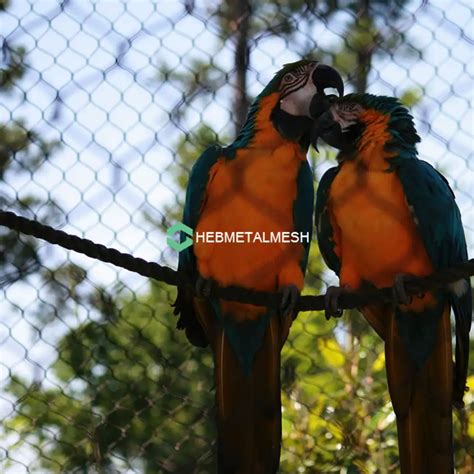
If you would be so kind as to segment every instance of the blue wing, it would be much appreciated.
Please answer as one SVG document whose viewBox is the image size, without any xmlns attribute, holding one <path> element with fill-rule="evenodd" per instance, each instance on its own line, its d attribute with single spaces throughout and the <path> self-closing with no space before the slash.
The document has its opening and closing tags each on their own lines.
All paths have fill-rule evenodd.
<svg viewBox="0 0 474 474">
<path fill-rule="evenodd" d="M 212 167 L 222 155 L 222 148 L 218 146 L 212 146 L 205 150 L 195 163 L 192 168 L 188 184 L 183 215 L 183 223 L 194 230 L 197 225 L 205 194 L 209 178 L 209 174 Z M 186 288 L 178 288 L 178 292 L 176 300 L 174 304 L 174 314 L 180 315 L 177 325 L 178 329 L 185 329 L 189 341 L 195 345 L 205 347 L 208 343 L 207 339 L 201 326 L 196 318 L 193 305 L 193 295 Z M 195 257 L 192 245 L 179 253 L 178 270 L 188 274 L 193 281 L 197 273 Z M 188 237 L 183 232 L 181 236 L 181 241 L 183 241 Z"/>
<path fill-rule="evenodd" d="M 304 160 L 301 165 L 297 179 L 297 195 L 293 206 L 294 224 L 294 229 L 295 231 L 309 235 L 308 242 L 304 241 L 303 243 L 305 251 L 303 259 L 301 263 L 301 267 L 304 275 L 306 270 L 312 235 L 313 221 L 314 196 L 313 177 L 311 169 L 307 160 Z"/>
<path fill-rule="evenodd" d="M 416 159 L 400 159 L 397 164 L 397 172 L 403 187 L 407 201 L 415 218 L 421 236 L 428 254 L 436 271 L 468 260 L 467 247 L 459 209 L 455 201 L 455 196 L 446 179 L 427 162 Z M 461 400 L 466 380 L 469 352 L 469 334 L 472 322 L 472 300 L 470 282 L 466 278 L 450 288 L 449 299 L 454 311 L 456 326 L 456 357 L 454 397 Z"/>
<path fill-rule="evenodd" d="M 322 176 L 317 190 L 315 216 L 315 225 L 319 248 L 324 260 L 329 268 L 331 268 L 338 276 L 340 271 L 341 262 L 335 251 L 334 230 L 332 227 L 327 204 L 330 188 L 335 177 L 339 171 L 340 167 L 332 167 Z"/>
<path fill-rule="evenodd" d="M 212 167 L 222 155 L 222 148 L 216 145 L 208 148 L 204 151 L 192 167 L 186 193 L 185 203 L 183 213 L 183 223 L 194 230 L 197 225 L 209 178 L 209 173 Z M 179 254 L 178 270 L 189 272 L 195 273 L 196 269 L 196 264 L 192 245 Z M 181 242 L 187 238 L 186 234 L 182 233 L 181 238 Z"/>
</svg>

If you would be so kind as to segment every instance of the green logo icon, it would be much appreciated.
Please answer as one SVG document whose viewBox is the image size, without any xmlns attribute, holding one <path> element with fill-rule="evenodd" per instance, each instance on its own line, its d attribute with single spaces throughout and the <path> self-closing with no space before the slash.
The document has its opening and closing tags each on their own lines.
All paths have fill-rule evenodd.
<svg viewBox="0 0 474 474">
<path fill-rule="evenodd" d="M 170 247 L 178 252 L 180 252 L 185 249 L 189 247 L 193 244 L 192 235 L 193 237 L 193 229 L 180 222 L 175 224 L 167 229 L 167 242 Z M 183 232 L 189 236 L 182 242 L 178 242 L 173 239 L 173 236 L 178 232 Z"/>
</svg>

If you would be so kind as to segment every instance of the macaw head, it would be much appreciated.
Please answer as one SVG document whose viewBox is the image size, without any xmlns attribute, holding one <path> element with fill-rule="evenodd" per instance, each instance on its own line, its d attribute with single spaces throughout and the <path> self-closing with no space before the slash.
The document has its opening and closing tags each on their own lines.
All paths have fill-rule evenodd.
<svg viewBox="0 0 474 474">
<path fill-rule="evenodd" d="M 407 109 L 395 97 L 379 96 L 368 94 L 349 94 L 343 97 L 328 96 L 326 100 L 330 102 L 330 106 L 313 112 L 314 124 L 311 133 L 311 142 L 316 149 L 318 138 L 322 138 L 328 144 L 342 151 L 347 157 L 356 152 L 363 136 L 370 136 L 372 140 L 385 140 L 386 149 L 400 150 L 400 148 L 413 148 L 420 139 L 415 129 L 413 119 Z"/>
<path fill-rule="evenodd" d="M 272 96 L 277 100 L 271 101 L 272 107 L 270 118 L 274 126 L 284 137 L 297 140 L 301 139 L 302 135 L 308 133 L 312 123 L 311 117 L 326 109 L 331 104 L 326 100 L 325 88 L 335 88 L 341 97 L 344 92 L 343 80 L 336 70 L 324 64 L 311 60 L 302 60 L 297 62 L 286 64 L 274 77 L 257 98 L 251 108 L 256 112 L 266 97 Z"/>
<path fill-rule="evenodd" d="M 273 80 L 267 86 L 264 91 L 276 89 L 279 93 L 279 102 L 277 107 L 288 114 L 294 116 L 303 116 L 311 118 L 315 111 L 319 110 L 319 106 L 325 96 L 324 91 L 327 88 L 335 88 L 341 97 L 344 92 L 343 80 L 337 71 L 329 66 L 320 63 L 316 61 L 306 60 L 302 60 L 293 63 L 287 64 L 279 71 L 276 74 Z"/>
</svg>

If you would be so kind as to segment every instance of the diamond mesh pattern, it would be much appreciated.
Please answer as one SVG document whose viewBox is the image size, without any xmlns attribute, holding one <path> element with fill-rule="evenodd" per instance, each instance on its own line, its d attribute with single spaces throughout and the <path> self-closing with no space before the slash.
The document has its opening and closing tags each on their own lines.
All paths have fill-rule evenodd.
<svg viewBox="0 0 474 474">
<path fill-rule="evenodd" d="M 229 143 L 242 123 L 249 102 L 284 63 L 313 55 L 337 68 L 347 79 L 346 90 L 399 96 L 412 109 L 421 138 L 420 157 L 436 165 L 450 181 L 461 209 L 471 255 L 474 241 L 474 212 L 472 8 L 468 1 L 452 0 L 423 2 L 367 0 L 333 2 L 260 0 L 221 2 L 199 1 L 65 1 L 0 0 L 0 204 L 4 208 L 145 259 L 175 266 L 178 255 L 166 245 L 166 227 L 179 220 L 190 165 L 208 143 Z M 7 473 L 111 472 L 116 473 L 211 473 L 215 468 L 212 361 L 211 352 L 192 348 L 175 326 L 170 306 L 176 290 L 130 273 L 0 228 L 0 417 L 0 471 Z M 283 430 L 281 473 L 398 472 L 395 417 L 387 394 L 382 344 L 358 313 L 352 310 L 340 320 L 326 322 L 320 313 L 303 313 L 296 321 L 283 351 L 282 374 Z M 454 416 L 456 465 L 460 474 L 474 472 L 474 372 L 471 368 L 465 411 Z M 313 244 L 305 293 L 318 295 L 334 280 Z M 335 152 L 323 147 L 320 154 L 311 151 L 310 158 L 317 180 L 333 162 Z"/>
</svg>

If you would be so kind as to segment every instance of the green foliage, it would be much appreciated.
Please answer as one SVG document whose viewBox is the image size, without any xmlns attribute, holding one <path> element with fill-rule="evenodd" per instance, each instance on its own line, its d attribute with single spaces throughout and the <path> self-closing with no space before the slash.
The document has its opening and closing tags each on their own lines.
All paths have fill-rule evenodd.
<svg viewBox="0 0 474 474">
<path fill-rule="evenodd" d="M 406 90 L 405 90 L 403 94 L 400 96 L 400 102 L 404 105 L 409 108 L 411 108 L 419 104 L 421 101 L 423 97 L 423 91 L 419 88 L 410 88 Z"/>
<path fill-rule="evenodd" d="M 202 472 L 212 472 L 214 428 L 212 416 L 213 399 L 212 362 L 210 351 L 191 348 L 182 334 L 174 329 L 174 321 L 169 305 L 170 295 L 164 285 L 152 284 L 147 295 L 138 299 L 131 293 L 113 297 L 102 289 L 89 298 L 89 319 L 67 333 L 58 344 L 59 357 L 51 370 L 55 383 L 53 387 L 30 386 L 15 376 L 7 389 L 18 401 L 16 415 L 5 423 L 5 431 L 19 433 L 23 441 L 38 445 L 42 449 L 36 468 L 57 472 L 98 467 L 106 472 L 119 466 L 117 459 L 125 459 L 132 467 L 138 457 L 145 473 L 164 472 L 190 472 L 198 461 Z M 383 365 L 380 361 L 381 344 L 356 314 L 351 314 L 343 326 L 336 326 L 334 320 L 327 322 L 317 313 L 301 314 L 294 323 L 283 353 L 283 435 L 282 472 L 340 472 L 341 467 L 373 466 L 375 462 L 395 463 L 396 451 L 394 420 L 385 389 Z M 80 270 L 71 268 L 55 279 L 63 284 L 72 279 L 76 294 L 80 293 L 86 277 Z M 378 450 L 382 444 L 385 448 L 383 457 Z M 85 300 L 78 299 L 77 304 L 84 304 Z"/>
<path fill-rule="evenodd" d="M 16 81 L 20 79 L 23 76 L 25 68 L 25 49 L 22 47 L 11 47 L 6 40 L 3 40 L 2 50 L 4 56 L 3 61 L 8 66 L 0 68 L 0 89 L 9 90 L 12 88 Z M 0 3 L 0 11 L 2 10 L 2 6 Z"/>
<path fill-rule="evenodd" d="M 467 384 L 469 391 L 464 395 L 465 408 L 462 410 L 454 410 L 454 429 L 455 451 L 455 465 L 459 467 L 459 474 L 469 474 L 473 472 L 474 468 L 474 369 L 473 365 L 474 357 L 474 344 L 471 339 L 470 352 L 470 366 L 468 374 Z"/>
<path fill-rule="evenodd" d="M 366 471 L 373 472 L 382 465 L 389 466 L 396 461 L 396 435 L 393 415 L 386 390 L 380 355 L 382 351 L 382 344 L 368 327 L 364 320 L 356 312 L 350 312 L 344 320 L 344 324 L 335 325 L 334 320 L 327 322 L 317 313 L 301 314 L 293 326 L 289 341 L 284 350 L 283 357 L 285 375 L 288 364 L 293 367 L 293 379 L 284 378 L 284 450 L 282 456 L 282 472 L 305 472 L 310 473 L 339 472 L 345 467 L 350 472 Z M 384 445 L 384 454 L 378 451 Z"/>
<path fill-rule="evenodd" d="M 41 139 L 36 132 L 28 129 L 24 122 L 19 121 L 4 125 L 0 125 L 0 180 L 3 180 L 5 172 L 18 173 L 26 173 L 33 174 L 58 147 L 59 143 L 54 141 L 47 142 Z"/>
<path fill-rule="evenodd" d="M 367 78 L 372 66 L 374 56 L 381 57 L 390 55 L 394 52 L 402 53 L 406 56 L 412 56 L 421 54 L 408 40 L 405 34 L 394 26 L 408 14 L 403 7 L 408 4 L 408 0 L 399 0 L 395 2 L 388 2 L 384 0 L 372 0 L 371 2 L 347 0 L 340 3 L 339 7 L 352 13 L 352 20 L 345 26 L 344 41 L 333 52 L 333 64 L 343 75 L 347 75 L 356 92 L 361 93 L 365 92 L 367 88 Z"/>
<path fill-rule="evenodd" d="M 215 132 L 209 125 L 202 123 L 191 133 L 181 138 L 176 145 L 176 150 L 177 160 L 173 162 L 169 169 L 169 173 L 173 176 L 177 188 L 180 192 L 176 194 L 176 199 L 172 205 L 165 206 L 164 213 L 166 219 L 157 220 L 151 211 L 145 211 L 144 216 L 147 221 L 155 226 L 165 232 L 171 223 L 182 221 L 182 208 L 184 207 L 185 193 L 190 171 L 194 163 L 203 152 L 210 146 L 216 144 L 229 142 L 229 138 L 225 136 L 221 138 Z"/>
<path fill-rule="evenodd" d="M 212 417 L 213 397 L 212 390 L 212 358 L 209 350 L 193 350 L 185 339 L 184 334 L 175 330 L 168 290 L 164 285 L 152 284 L 147 295 L 138 300 L 132 293 L 125 296 L 110 295 L 103 290 L 98 291 L 89 302 L 90 318 L 67 333 L 58 345 L 59 358 L 51 369 L 57 382 L 52 388 L 28 387 L 25 382 L 15 376 L 7 390 L 20 401 L 16 415 L 5 424 L 6 431 L 19 433 L 23 440 L 40 446 L 42 453 L 35 466 L 53 472 L 68 472 L 79 468 L 86 472 L 91 468 L 110 470 L 123 466 L 118 460 L 125 459 L 130 466 L 141 465 L 144 473 L 171 472 L 190 472 L 201 458 L 199 466 L 212 470 L 213 456 L 210 452 L 215 434 Z"/>
<path fill-rule="evenodd" d="M 22 176 L 31 176 L 33 172 L 39 168 L 59 146 L 58 142 L 44 140 L 33 130 L 29 129 L 25 122 L 20 120 L 16 121 L 11 120 L 7 123 L 0 123 L 0 185 L 0 206 L 19 213 L 34 213 L 39 215 L 44 222 L 54 222 L 58 216 L 59 210 L 53 201 L 45 202 L 32 195 L 24 195 L 20 196 L 12 191 L 11 183 L 16 178 Z M 9 284 L 24 278 L 39 269 L 41 261 L 37 251 L 38 244 L 35 239 L 25 236 L 19 237 L 5 228 L 0 228 L 0 285 Z M 25 49 L 19 46 L 12 46 L 3 38 L 2 52 L 3 57 L 0 63 L 0 98 L 12 92 L 13 87 L 23 76 L 25 72 Z M 0 11 L 8 6 L 8 2 L 1 2 Z"/>
<path fill-rule="evenodd" d="M 12 282 L 37 271 L 48 301 L 39 301 L 34 312 L 38 334 L 46 324 L 64 323 L 69 327 L 55 345 L 59 356 L 40 382 L 31 383 L 13 374 L 5 394 L 15 402 L 15 410 L 3 424 L 4 435 L 16 434 L 18 441 L 10 450 L 14 459 L 16 449 L 37 447 L 37 458 L 30 467 L 31 472 L 125 472 L 129 469 L 147 474 L 182 472 L 208 473 L 215 471 L 215 431 L 213 415 L 214 398 L 213 365 L 210 351 L 192 348 L 181 332 L 177 332 L 171 306 L 175 293 L 164 285 L 152 283 L 144 292 L 137 294 L 119 285 L 110 289 L 92 288 L 86 272 L 72 264 L 45 270 L 37 251 L 37 242 L 0 229 L 0 281 Z M 321 313 L 303 313 L 294 321 L 282 358 L 283 443 L 281 473 L 398 473 L 395 418 L 387 393 L 382 342 L 357 312 L 351 310 L 339 321 L 326 321 Z M 334 55 L 333 65 L 349 76 L 359 93 L 364 90 L 373 54 L 388 54 L 405 41 L 403 34 L 384 26 L 400 19 L 405 1 L 391 2 L 372 0 L 372 12 L 361 11 L 362 1 L 324 2 L 297 0 L 287 1 L 269 0 L 254 2 L 249 35 L 255 43 L 272 35 L 293 39 L 302 13 L 311 12 L 316 21 L 329 20 L 340 8 L 353 12 L 353 19 L 345 28 L 346 41 L 321 54 Z M 20 122 L 0 125 L 0 179 L 36 170 L 58 146 L 54 143 L 46 142 Z M 172 119 L 182 119 L 191 101 L 212 97 L 230 79 L 214 61 L 206 62 L 195 59 L 186 74 L 161 65 L 160 80 L 174 83 L 185 96 L 185 106 L 176 109 Z M 179 221 L 190 167 L 207 146 L 219 141 L 215 131 L 204 122 L 176 144 L 177 164 L 169 170 L 176 182 L 177 205 L 164 210 L 168 221 Z M 471 367 L 466 411 L 455 414 L 456 464 L 462 474 L 472 473 L 474 445 L 474 371 Z M 0 204 L 19 212 L 38 211 L 40 219 L 56 219 L 61 210 L 32 196 L 19 200 L 1 191 Z M 24 72 L 24 49 L 9 47 L 6 66 L 0 70 L 0 93 L 10 92 Z M 314 242 L 310 254 L 305 293 L 320 294 L 323 288 L 325 265 Z M 222 43 L 231 43 L 237 30 L 231 2 L 222 2 L 217 17 Z M 415 106 L 419 99 L 417 91 L 408 90 L 401 100 L 407 105 Z M 301 55 L 314 51 L 314 42 L 301 46 Z M 146 218 L 163 230 L 165 225 L 147 214 Z M 325 151 L 323 157 L 333 161 L 335 153 Z M 318 159 L 313 151 L 310 156 L 314 169 Z M 230 136 L 219 136 L 221 143 L 230 143 Z M 0 0 L 0 10 L 7 7 L 8 1 Z"/>
</svg>

